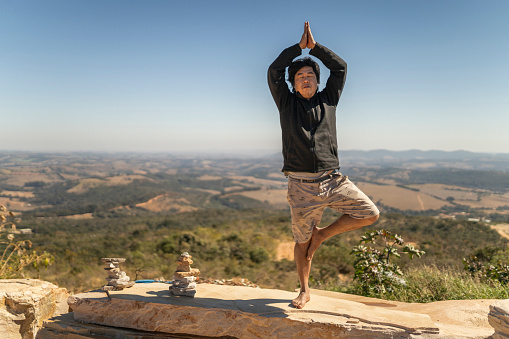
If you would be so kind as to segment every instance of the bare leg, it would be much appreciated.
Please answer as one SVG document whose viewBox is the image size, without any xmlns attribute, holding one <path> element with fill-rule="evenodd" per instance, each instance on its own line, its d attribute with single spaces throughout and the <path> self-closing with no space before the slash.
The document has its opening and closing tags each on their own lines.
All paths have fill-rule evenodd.
<svg viewBox="0 0 509 339">
<path fill-rule="evenodd" d="M 313 256 L 315 252 L 324 241 L 335 235 L 354 230 L 358 229 L 362 227 L 370 225 L 376 221 L 380 217 L 378 215 L 371 217 L 363 219 L 357 219 L 353 218 L 348 215 L 342 215 L 340 218 L 328 226 L 323 228 L 319 228 L 315 227 L 313 231 L 309 246 L 307 249 L 306 260 L 311 261 Z"/>
<path fill-rule="evenodd" d="M 305 305 L 310 299 L 309 276 L 310 275 L 311 261 L 306 259 L 306 254 L 312 239 L 304 243 L 296 243 L 294 249 L 294 256 L 301 288 L 298 297 L 293 300 L 292 303 L 296 308 L 302 309 Z"/>
</svg>

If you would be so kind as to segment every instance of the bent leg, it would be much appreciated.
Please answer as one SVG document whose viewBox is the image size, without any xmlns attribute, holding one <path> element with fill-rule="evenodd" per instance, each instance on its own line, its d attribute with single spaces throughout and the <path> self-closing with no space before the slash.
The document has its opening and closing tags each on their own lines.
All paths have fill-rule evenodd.
<svg viewBox="0 0 509 339">
<path fill-rule="evenodd" d="M 307 260 L 306 256 L 311 240 L 304 243 L 295 243 L 294 252 L 294 256 L 297 268 L 297 271 L 300 283 L 300 291 L 298 297 L 293 300 L 292 303 L 296 308 L 302 309 L 305 305 L 310 299 L 309 277 L 310 273 L 311 264 L 311 260 Z"/>
<path fill-rule="evenodd" d="M 311 242 L 307 252 L 307 260 L 311 260 L 315 252 L 324 241 L 335 235 L 354 230 L 373 224 L 379 217 L 379 211 L 370 198 L 357 187 L 345 176 L 340 175 L 336 175 L 334 179 L 324 183 L 324 190 L 328 193 L 327 206 L 344 214 L 339 219 L 326 227 L 322 228 L 313 227 Z"/>
<path fill-rule="evenodd" d="M 379 218 L 379 214 L 374 216 L 362 219 L 353 218 L 346 214 L 343 215 L 337 220 L 331 224 L 323 228 L 314 227 L 311 239 L 310 244 L 307 250 L 306 259 L 310 261 L 316 251 L 323 242 L 328 239 L 335 235 L 354 230 L 373 224 Z"/>
</svg>

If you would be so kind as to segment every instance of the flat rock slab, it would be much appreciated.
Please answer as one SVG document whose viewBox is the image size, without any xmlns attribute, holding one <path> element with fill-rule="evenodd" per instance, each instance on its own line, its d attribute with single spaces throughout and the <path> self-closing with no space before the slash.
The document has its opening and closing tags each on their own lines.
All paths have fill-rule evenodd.
<svg viewBox="0 0 509 339">
<path fill-rule="evenodd" d="M 437 338 L 440 330 L 431 319 L 429 315 L 383 308 L 352 301 L 320 295 L 313 295 L 311 300 L 302 311 L 291 307 L 291 301 L 295 296 L 294 292 L 246 287 L 205 284 L 198 284 L 195 298 L 173 296 L 169 293 L 168 284 L 160 283 L 149 284 L 137 284 L 132 288 L 116 292 L 110 292 L 111 301 L 103 291 L 93 291 L 69 297 L 68 302 L 74 313 L 74 320 L 89 323 L 154 332 L 171 333 L 181 333 L 214 337 L 225 336 L 240 338 L 273 338 L 278 337 L 293 338 L 300 337 L 327 338 L 334 337 L 345 338 L 354 336 L 363 337 L 392 338 Z"/>
<path fill-rule="evenodd" d="M 439 301 L 427 303 L 409 303 L 385 300 L 343 293 L 319 290 L 312 289 L 312 295 L 320 295 L 363 303 L 363 304 L 376 307 L 382 309 L 396 310 L 429 315 L 432 321 L 437 325 L 440 330 L 440 338 L 476 338 L 480 339 L 491 338 L 495 331 L 491 318 L 488 322 L 489 315 L 491 315 L 494 303 L 496 305 L 507 301 L 505 300 L 489 299 L 467 300 L 455 300 Z"/>
</svg>

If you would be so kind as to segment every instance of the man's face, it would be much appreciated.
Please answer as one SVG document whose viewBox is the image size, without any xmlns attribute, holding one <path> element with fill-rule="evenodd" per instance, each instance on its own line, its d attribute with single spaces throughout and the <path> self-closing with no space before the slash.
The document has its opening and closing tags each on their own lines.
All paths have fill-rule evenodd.
<svg viewBox="0 0 509 339">
<path fill-rule="evenodd" d="M 304 98 L 309 99 L 316 93 L 318 87 L 316 75 L 313 70 L 311 66 L 306 66 L 298 70 L 295 76 L 294 81 L 294 86 L 295 90 L 301 94 Z"/>
</svg>

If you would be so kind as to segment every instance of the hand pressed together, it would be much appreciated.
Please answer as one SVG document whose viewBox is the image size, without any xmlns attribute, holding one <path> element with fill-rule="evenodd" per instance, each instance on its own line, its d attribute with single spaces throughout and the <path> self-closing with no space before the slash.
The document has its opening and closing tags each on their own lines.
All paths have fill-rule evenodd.
<svg viewBox="0 0 509 339">
<path fill-rule="evenodd" d="M 304 31 L 301 38 L 299 45 L 301 49 L 309 48 L 310 49 L 314 48 L 316 43 L 311 32 L 309 22 L 305 22 L 304 27 Z"/>
</svg>

